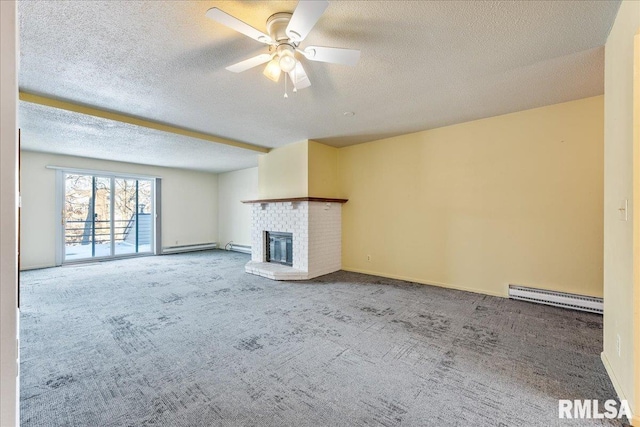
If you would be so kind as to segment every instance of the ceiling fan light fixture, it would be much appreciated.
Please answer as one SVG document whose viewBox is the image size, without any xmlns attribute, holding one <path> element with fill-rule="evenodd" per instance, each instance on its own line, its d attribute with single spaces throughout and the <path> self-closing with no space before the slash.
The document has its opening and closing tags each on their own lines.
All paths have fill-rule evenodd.
<svg viewBox="0 0 640 427">
<path fill-rule="evenodd" d="M 279 61 L 279 65 L 282 71 L 286 72 L 287 73 L 291 71 L 295 68 L 297 62 L 294 56 L 290 52 L 286 51 L 280 57 Z"/>
<path fill-rule="evenodd" d="M 273 82 L 278 82 L 281 74 L 285 71 L 285 87 L 287 78 L 291 80 L 293 93 L 312 85 L 302 63 L 306 60 L 344 65 L 355 66 L 360 58 L 360 50 L 320 46 L 308 46 L 304 49 L 299 48 L 299 44 L 304 40 L 319 20 L 329 5 L 329 0 L 299 0 L 294 12 L 279 12 L 272 15 L 267 19 L 266 24 L 267 33 L 258 30 L 244 22 L 215 7 L 208 10 L 205 16 L 223 25 L 257 41 L 268 45 L 268 52 L 249 58 L 227 67 L 227 70 L 237 73 L 245 71 L 263 64 L 268 63 L 262 73 Z M 302 56 L 296 56 L 296 51 Z"/>
<path fill-rule="evenodd" d="M 282 71 L 287 73 L 291 71 L 295 68 L 297 62 L 294 55 L 295 49 L 291 44 L 283 43 L 277 46 L 276 52 L 279 58 L 279 65 Z"/>
<path fill-rule="evenodd" d="M 268 63 L 263 72 L 266 77 L 275 82 L 278 82 L 281 73 L 281 69 L 279 63 L 279 58 L 274 58 Z"/>
</svg>

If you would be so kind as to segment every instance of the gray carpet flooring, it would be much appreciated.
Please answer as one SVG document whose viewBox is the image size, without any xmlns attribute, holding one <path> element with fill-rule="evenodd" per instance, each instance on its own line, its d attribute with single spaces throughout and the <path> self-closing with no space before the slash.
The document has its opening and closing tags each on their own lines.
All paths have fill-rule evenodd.
<svg viewBox="0 0 640 427">
<path fill-rule="evenodd" d="M 341 271 L 307 282 L 277 282 L 247 274 L 242 269 L 250 257 L 233 252 L 210 251 L 187 254 L 131 259 L 22 273 L 21 360 L 21 426 L 518 426 L 623 425 L 619 420 L 558 420 L 558 399 L 608 399 L 616 397 L 599 357 L 602 346 L 602 316 Z"/>
</svg>

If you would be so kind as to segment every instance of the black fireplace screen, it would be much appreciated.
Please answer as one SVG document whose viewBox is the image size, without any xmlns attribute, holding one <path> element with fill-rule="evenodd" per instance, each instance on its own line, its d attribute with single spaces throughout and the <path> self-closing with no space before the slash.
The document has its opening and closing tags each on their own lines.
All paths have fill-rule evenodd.
<svg viewBox="0 0 640 427">
<path fill-rule="evenodd" d="M 292 266 L 292 248 L 293 244 L 292 233 L 272 232 L 267 232 L 266 247 L 266 258 L 267 262 L 272 262 Z"/>
</svg>

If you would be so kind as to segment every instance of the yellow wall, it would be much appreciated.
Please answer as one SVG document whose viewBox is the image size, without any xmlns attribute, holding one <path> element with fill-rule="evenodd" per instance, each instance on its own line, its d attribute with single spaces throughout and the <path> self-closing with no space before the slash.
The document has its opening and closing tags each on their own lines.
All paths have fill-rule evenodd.
<svg viewBox="0 0 640 427">
<path fill-rule="evenodd" d="M 598 296 L 602 295 L 603 198 L 603 96 L 580 100 L 338 149 L 338 170 L 341 195 L 350 201 L 343 206 L 343 269 L 504 296 L 509 283 Z"/>
<path fill-rule="evenodd" d="M 309 196 L 333 198 L 338 196 L 337 162 L 338 152 L 337 148 L 328 146 L 314 141 L 309 141 L 308 153 L 309 177 L 309 188 L 308 190 Z"/>
<path fill-rule="evenodd" d="M 633 242 L 634 230 L 632 216 L 640 210 L 640 200 L 633 199 L 632 195 L 634 186 L 633 125 L 634 118 L 633 103 L 634 36 L 640 27 L 640 1 L 623 1 L 605 46 L 605 151 L 604 242 L 604 349 L 602 357 L 606 367 L 620 397 L 628 400 L 636 417 L 636 425 L 640 425 L 637 417 L 640 407 L 634 400 L 634 327 L 633 323 L 634 297 L 633 272 L 634 264 Z M 628 199 L 631 216 L 628 221 L 621 221 L 618 217 L 618 209 L 623 199 Z M 618 335 L 621 341 L 621 355 L 617 355 L 616 342 Z M 636 157 L 635 168 L 640 166 Z M 639 255 L 635 253 L 636 263 Z"/>
<path fill-rule="evenodd" d="M 258 178 L 259 192 L 259 198 L 264 199 L 298 197 L 304 197 L 308 196 L 308 141 L 302 141 L 302 142 L 291 144 L 272 150 L 267 154 L 259 156 Z"/>
<path fill-rule="evenodd" d="M 217 224 L 217 174 L 176 169 L 138 165 L 100 160 L 23 151 L 21 155 L 21 193 L 22 201 L 20 234 L 21 238 L 21 265 L 23 269 L 50 267 L 55 265 L 56 233 L 56 204 L 55 171 L 45 166 L 56 166 L 155 176 L 162 177 L 162 246 L 184 245 L 217 242 L 218 237 Z"/>
<path fill-rule="evenodd" d="M 302 197 L 336 197 L 338 193 L 337 166 L 337 155 L 338 149 L 313 141 L 303 141 L 275 149 L 264 155 L 260 155 L 258 168 L 259 180 L 259 199 Z"/>
</svg>

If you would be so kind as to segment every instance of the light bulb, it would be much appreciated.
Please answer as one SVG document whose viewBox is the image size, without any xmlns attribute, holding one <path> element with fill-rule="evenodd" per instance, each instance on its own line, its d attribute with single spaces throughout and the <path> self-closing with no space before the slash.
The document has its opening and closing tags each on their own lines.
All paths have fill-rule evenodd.
<svg viewBox="0 0 640 427">
<path fill-rule="evenodd" d="M 284 52 L 280 57 L 279 61 L 279 65 L 282 71 L 287 72 L 287 73 L 291 71 L 295 68 L 297 62 L 293 55 L 288 52 Z"/>
<path fill-rule="evenodd" d="M 294 52 L 294 48 L 291 44 L 283 43 L 276 48 L 276 52 L 279 58 L 279 65 L 282 71 L 287 73 L 293 70 L 296 66 L 297 62 L 295 58 Z"/>
<path fill-rule="evenodd" d="M 263 72 L 264 75 L 271 80 L 275 82 L 278 82 L 281 73 L 281 69 L 279 65 L 278 60 L 277 58 L 273 58 L 268 64 L 265 68 Z"/>
</svg>

